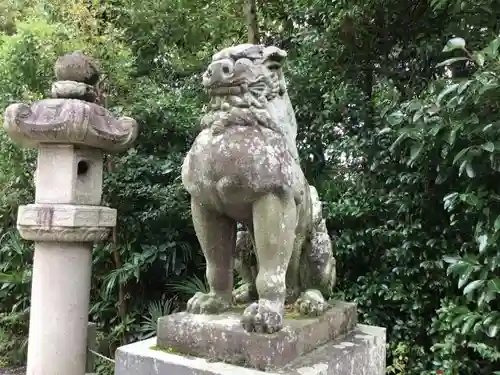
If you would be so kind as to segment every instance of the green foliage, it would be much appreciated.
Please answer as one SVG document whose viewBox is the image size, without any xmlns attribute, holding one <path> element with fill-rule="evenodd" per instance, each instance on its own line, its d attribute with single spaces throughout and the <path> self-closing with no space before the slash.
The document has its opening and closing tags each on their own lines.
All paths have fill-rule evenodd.
<svg viewBox="0 0 500 375">
<path fill-rule="evenodd" d="M 458 240 L 450 255 L 443 258 L 447 265 L 447 274 L 454 278 L 461 293 L 443 300 L 437 316 L 434 320 L 431 332 L 439 338 L 433 347 L 444 369 L 451 375 L 465 370 L 480 374 L 490 374 L 500 367 L 500 352 L 498 346 L 500 323 L 500 253 L 497 246 L 500 228 L 500 201 L 496 192 L 496 177 L 499 170 L 499 143 L 498 116 L 500 107 L 497 99 L 500 92 L 500 57 L 499 53 L 500 39 L 496 38 L 482 49 L 474 52 L 466 50 L 464 41 L 460 47 L 464 52 L 466 61 L 474 66 L 474 73 L 467 79 L 443 79 L 434 83 L 423 96 L 403 105 L 402 119 L 408 123 L 401 130 L 394 146 L 410 148 L 410 156 L 406 158 L 408 164 L 419 164 L 433 152 L 437 152 L 439 156 L 429 160 L 435 172 L 435 183 L 444 187 L 443 206 L 449 214 L 449 227 Z M 448 61 L 445 65 L 455 63 Z"/>
<path fill-rule="evenodd" d="M 143 319 L 143 323 L 138 330 L 143 334 L 142 339 L 150 338 L 156 335 L 157 329 L 157 323 L 159 318 L 170 314 L 176 312 L 175 303 L 174 299 L 163 301 L 153 301 L 149 303 L 147 316 Z"/>
<path fill-rule="evenodd" d="M 23 362 L 26 354 L 27 346 L 27 324 L 29 316 L 29 289 L 31 278 L 31 266 L 25 266 L 31 262 L 32 246 L 21 239 L 16 231 L 7 231 L 0 239 L 0 299 L 2 303 L 0 307 L 0 361 L 4 359 L 15 364 L 19 364 Z"/>
<path fill-rule="evenodd" d="M 499 313 L 500 257 L 497 244 L 500 230 L 500 197 L 497 192 L 500 164 L 499 119 L 498 1 L 370 1 L 364 3 L 295 0 L 268 2 L 258 13 L 263 42 L 277 44 L 289 52 L 288 85 L 299 126 L 298 142 L 305 173 L 324 201 L 329 230 L 335 241 L 339 276 L 338 295 L 358 303 L 360 320 L 388 328 L 388 373 L 401 375 L 434 374 L 438 370 L 448 374 L 491 374 L 500 369 L 498 342 Z M 196 133 L 199 116 L 207 98 L 200 88 L 200 75 L 213 52 L 223 46 L 246 41 L 242 4 L 226 1 L 140 2 L 125 0 L 108 2 L 66 1 L 18 0 L 0 15 L 0 104 L 4 107 L 14 101 L 32 101 L 45 96 L 53 78 L 52 65 L 57 55 L 79 48 L 99 59 L 108 78 L 108 107 L 116 114 L 133 116 L 141 124 L 141 135 L 135 149 L 106 159 L 103 202 L 119 210 L 116 240 L 95 248 L 90 319 L 99 324 L 99 352 L 110 357 L 118 345 L 153 335 L 158 317 L 180 309 L 193 293 L 207 288 L 203 278 L 204 262 L 191 223 L 188 197 L 180 182 L 180 165 Z M 21 241 L 15 231 L 16 206 L 33 201 L 32 173 L 35 167 L 35 151 L 18 149 L 0 133 L 0 233 L 3 237 L 0 247 L 0 357 L 22 361 L 28 309 L 32 245 Z M 109 362 L 99 361 L 98 372 L 109 371 Z"/>
</svg>

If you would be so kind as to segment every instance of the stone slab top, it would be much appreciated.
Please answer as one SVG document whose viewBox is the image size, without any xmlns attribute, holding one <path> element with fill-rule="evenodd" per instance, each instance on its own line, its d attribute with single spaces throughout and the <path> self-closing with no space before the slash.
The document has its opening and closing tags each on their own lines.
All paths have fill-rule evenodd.
<svg viewBox="0 0 500 375">
<path fill-rule="evenodd" d="M 217 315 L 209 315 L 191 314 L 184 312 L 163 317 L 158 320 L 157 337 L 157 348 L 168 352 L 194 356 L 214 361 L 220 361 L 241 366 L 267 371 L 284 365 L 328 342 L 343 336 L 355 328 L 357 321 L 356 304 L 340 301 L 331 301 L 331 306 L 322 316 L 309 318 L 297 316 L 291 314 L 285 315 L 285 323 L 282 330 L 273 334 L 267 334 L 249 333 L 244 330 L 240 322 L 241 314 L 233 311 Z"/>
</svg>

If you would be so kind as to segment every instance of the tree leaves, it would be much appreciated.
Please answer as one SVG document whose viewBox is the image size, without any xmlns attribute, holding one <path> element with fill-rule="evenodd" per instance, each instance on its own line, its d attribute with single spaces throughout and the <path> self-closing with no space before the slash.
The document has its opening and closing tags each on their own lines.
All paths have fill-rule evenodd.
<svg viewBox="0 0 500 375">
<path fill-rule="evenodd" d="M 479 252 L 482 253 L 485 251 L 488 244 L 488 236 L 485 234 L 481 234 L 477 239 L 479 246 Z"/>
<path fill-rule="evenodd" d="M 420 143 L 421 144 L 416 143 L 411 147 L 410 154 L 410 158 L 408 162 L 409 165 L 412 165 L 420 155 L 424 149 L 424 144 Z"/>
<path fill-rule="evenodd" d="M 489 337 L 493 338 L 497 336 L 500 329 L 500 326 L 498 325 L 492 325 L 488 327 L 487 334 Z"/>
<path fill-rule="evenodd" d="M 404 116 L 402 112 L 400 111 L 396 111 L 392 113 L 386 118 L 388 123 L 392 126 L 396 126 L 402 123 Z"/>
<path fill-rule="evenodd" d="M 459 83 L 455 83 L 448 86 L 443 90 L 441 91 L 437 97 L 436 102 L 439 105 L 443 99 L 444 97 L 457 90 L 457 89 L 460 85 Z"/>
<path fill-rule="evenodd" d="M 441 179 L 440 189 L 444 207 L 450 214 L 450 228 L 443 230 L 450 234 L 454 227 L 458 230 L 455 245 L 455 254 L 442 259 L 447 265 L 447 274 L 457 281 L 458 288 L 462 289 L 463 297 L 450 297 L 450 305 L 445 306 L 435 324 L 443 334 L 443 340 L 434 347 L 446 358 L 450 358 L 467 373 L 475 373 L 470 362 L 467 366 L 453 355 L 458 346 L 453 344 L 454 340 L 468 340 L 482 359 L 493 366 L 500 357 L 500 353 L 490 338 L 497 336 L 500 319 L 496 314 L 499 299 L 500 275 L 500 256 L 497 245 L 500 235 L 500 212 L 495 185 L 500 182 L 497 172 L 497 164 L 500 136 L 496 127 L 497 118 L 500 68 L 497 57 L 491 59 L 491 53 L 496 54 L 500 45 L 497 38 L 481 51 L 467 51 L 463 38 L 454 38 L 449 41 L 443 52 L 463 50 L 466 56 L 453 57 L 436 65 L 458 70 L 462 67 L 472 67 L 467 77 L 448 77 L 431 85 L 425 97 L 419 97 L 420 109 L 412 111 L 411 104 L 405 107 L 404 116 L 413 117 L 413 129 L 400 131 L 400 137 L 407 138 L 413 132 L 419 135 L 419 145 L 398 141 L 401 149 L 406 146 L 411 155 L 439 153 L 440 157 L 429 163 L 440 174 L 453 171 L 459 176 L 467 175 L 467 179 Z M 411 158 L 407 165 L 415 167 L 428 165 L 423 159 Z M 431 114 L 428 109 L 433 104 L 439 108 Z M 475 64 L 455 64 L 471 59 Z M 458 330 L 450 331 L 450 324 Z"/>
<path fill-rule="evenodd" d="M 484 54 L 490 56 L 488 57 L 497 58 L 498 56 L 498 50 L 500 46 L 500 37 L 496 37 L 498 38 L 493 39 L 486 48 L 485 47 L 482 51 Z"/>
<path fill-rule="evenodd" d="M 489 141 L 490 142 L 487 142 L 482 145 L 481 144 L 481 148 L 487 151 L 492 152 L 495 150 L 495 144 L 493 142 Z"/>
<path fill-rule="evenodd" d="M 487 287 L 488 291 L 492 292 L 493 293 L 500 293 L 500 278 L 494 278 L 496 279 L 489 280 Z"/>
<path fill-rule="evenodd" d="M 463 291 L 464 294 L 468 294 L 481 287 L 485 282 L 484 280 L 474 280 L 465 287 Z"/>
<path fill-rule="evenodd" d="M 483 66 L 485 62 L 485 57 L 483 53 L 477 52 L 472 56 L 472 60 L 480 67 L 482 67 Z"/>
</svg>

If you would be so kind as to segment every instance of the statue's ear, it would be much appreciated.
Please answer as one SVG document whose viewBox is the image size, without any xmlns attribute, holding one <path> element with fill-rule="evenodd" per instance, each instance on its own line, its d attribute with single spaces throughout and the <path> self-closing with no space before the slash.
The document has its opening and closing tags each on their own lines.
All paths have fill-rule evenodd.
<svg viewBox="0 0 500 375">
<path fill-rule="evenodd" d="M 277 47 L 273 46 L 269 46 L 269 47 L 264 48 L 263 55 L 263 60 L 266 61 L 271 61 L 279 63 L 283 62 L 287 56 L 287 55 L 286 51 L 282 50 Z"/>
</svg>

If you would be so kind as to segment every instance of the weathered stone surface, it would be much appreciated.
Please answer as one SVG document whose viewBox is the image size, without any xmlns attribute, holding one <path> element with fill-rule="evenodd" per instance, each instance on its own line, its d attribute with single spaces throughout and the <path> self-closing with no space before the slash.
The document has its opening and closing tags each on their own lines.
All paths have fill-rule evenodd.
<svg viewBox="0 0 500 375">
<path fill-rule="evenodd" d="M 72 144 L 98 148 L 109 152 L 120 151 L 131 147 L 138 135 L 138 125 L 134 119 L 127 117 L 117 119 L 106 109 L 96 104 L 76 99 L 45 99 L 30 105 L 22 103 L 13 104 L 6 108 L 5 115 L 4 128 L 13 141 L 24 147 L 35 148 L 44 143 Z"/>
<path fill-rule="evenodd" d="M 241 316 L 241 324 L 248 332 L 273 333 L 282 329 L 285 304 L 291 304 L 301 315 L 320 315 L 324 312 L 336 281 L 335 261 L 331 242 L 321 214 L 321 203 L 315 188 L 309 185 L 301 168 L 296 145 L 297 126 L 294 111 L 287 93 L 282 66 L 287 54 L 277 47 L 248 44 L 243 44 L 223 49 L 214 55 L 203 76 L 202 83 L 212 98 L 210 108 L 201 121 L 201 130 L 185 158 L 182 169 L 182 181 L 191 198 L 191 208 L 194 227 L 206 260 L 209 294 L 198 293 L 187 303 L 187 312 L 199 314 L 220 313 L 229 310 L 233 298 L 240 303 L 250 304 Z M 233 292 L 233 257 L 237 258 L 237 269 L 245 283 Z M 236 228 L 238 223 L 244 227 L 237 241 Z"/>
<path fill-rule="evenodd" d="M 85 242 L 98 242 L 108 238 L 112 228 L 116 226 L 116 209 L 98 206 L 83 206 L 52 204 L 32 204 L 19 207 L 18 213 L 17 226 L 20 233 L 21 237 L 27 240 L 42 241 Z"/>
<path fill-rule="evenodd" d="M 84 83 L 92 86 L 98 83 L 100 75 L 100 70 L 97 61 L 88 56 L 85 55 L 79 51 L 74 51 L 76 52 L 69 53 L 59 57 L 54 66 L 54 72 L 58 81 L 72 81 Z"/>
<path fill-rule="evenodd" d="M 98 97 L 98 94 L 96 90 L 93 86 L 81 82 L 69 81 L 58 81 L 53 83 L 51 93 L 53 98 L 77 99 L 93 103 L 97 101 Z"/>
<path fill-rule="evenodd" d="M 331 341 L 307 354 L 284 366 L 273 371 L 266 372 L 220 362 L 213 362 L 206 359 L 185 355 L 175 354 L 153 349 L 157 343 L 155 338 L 124 346 L 118 349 L 115 356 L 115 375 L 268 375 L 385 375 L 386 334 L 384 328 L 362 325 L 358 325 L 347 336 Z"/>
<path fill-rule="evenodd" d="M 239 322 L 240 316 L 235 312 L 216 315 L 197 315 L 186 313 L 178 313 L 160 318 L 158 322 L 157 338 L 159 347 L 172 349 L 177 352 L 184 353 L 191 353 L 211 359 L 248 366 L 260 369 L 278 367 L 282 366 L 319 346 L 340 336 L 344 335 L 356 325 L 356 304 L 337 301 L 321 316 L 313 318 L 291 318 L 285 319 L 284 328 L 280 331 L 271 335 L 250 333 L 246 332 Z"/>
<path fill-rule="evenodd" d="M 100 149 L 63 144 L 49 144 L 39 144 L 37 166 L 35 174 L 35 183 L 37 187 L 35 195 L 35 203 L 88 205 L 97 206 L 101 204 L 103 172 L 103 153 Z"/>
<path fill-rule="evenodd" d="M 49 228 L 54 226 L 59 227 L 112 227 L 116 226 L 116 209 L 102 206 L 90 206 L 66 205 L 56 204 L 52 205 L 48 204 L 30 204 L 19 207 L 18 218 L 18 225 L 36 226 L 35 225 L 45 226 Z"/>
<path fill-rule="evenodd" d="M 308 355 L 304 356 L 280 369 L 277 373 L 291 375 L 384 375 L 386 372 L 386 329 L 379 327 L 363 325 L 359 324 L 355 330 L 345 338 L 335 341 L 320 347 Z"/>
</svg>

